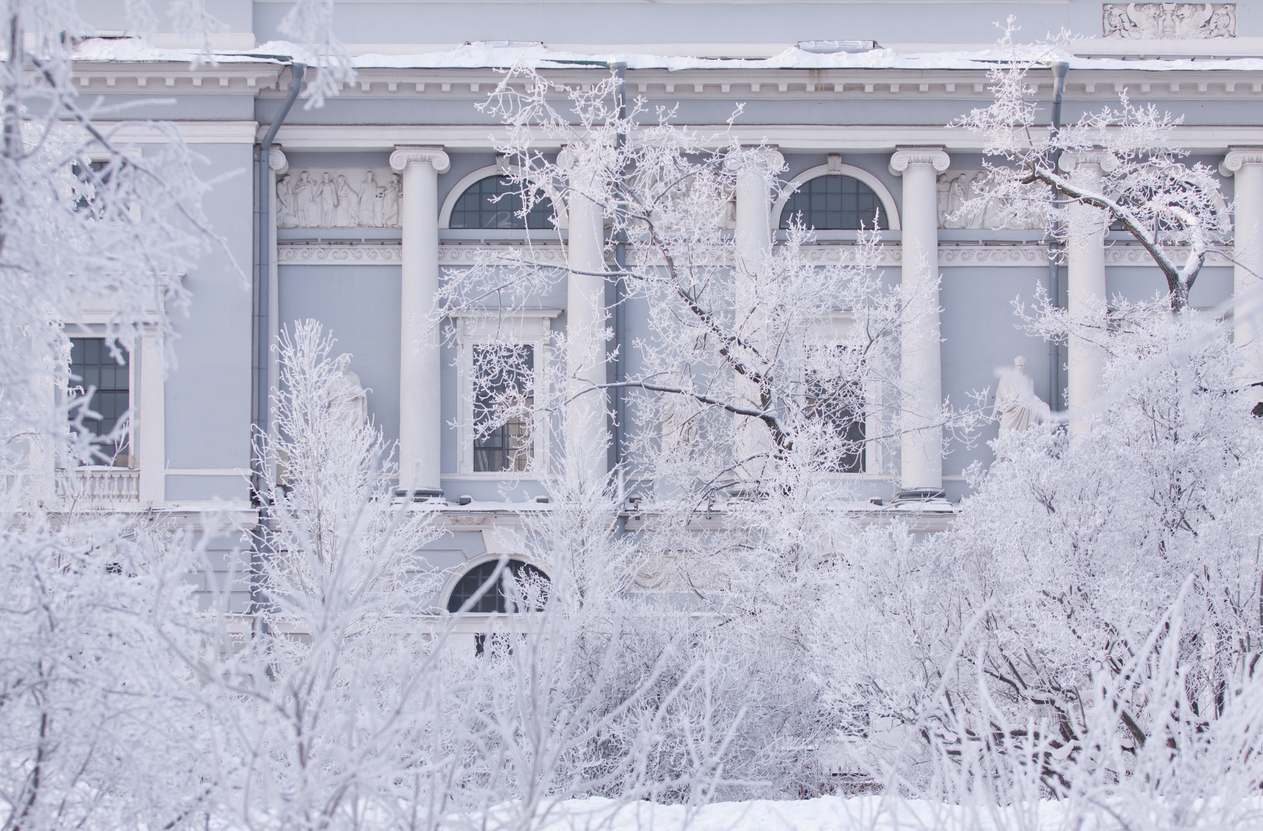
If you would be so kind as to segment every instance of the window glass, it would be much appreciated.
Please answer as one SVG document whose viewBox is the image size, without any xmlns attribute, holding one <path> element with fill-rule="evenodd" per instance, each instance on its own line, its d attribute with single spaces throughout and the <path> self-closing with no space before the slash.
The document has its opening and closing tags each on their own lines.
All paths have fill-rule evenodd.
<svg viewBox="0 0 1263 831">
<path fill-rule="evenodd" d="M 539 568 L 519 560 L 510 559 L 501 567 L 501 562 L 497 560 L 489 561 L 474 567 L 461 577 L 449 596 L 447 607 L 448 611 L 454 613 L 461 611 L 472 613 L 509 613 L 511 600 L 526 603 L 526 608 L 516 608 L 512 611 L 540 610 L 547 601 L 549 579 Z M 506 576 L 517 584 L 517 589 L 506 591 Z M 478 598 L 464 608 L 476 594 Z"/>
<path fill-rule="evenodd" d="M 97 415 L 86 415 L 83 423 L 92 435 L 99 437 L 110 436 L 127 414 L 130 406 L 129 354 L 120 346 L 122 363 L 112 354 L 104 338 L 77 337 L 71 339 L 71 353 L 70 376 L 71 392 L 76 395 L 92 395 L 87 402 L 88 409 Z M 130 462 L 130 449 L 125 435 L 111 440 L 103 440 L 96 446 L 105 459 L 97 462 L 126 467 Z"/>
<path fill-rule="evenodd" d="M 780 229 L 786 229 L 797 216 L 804 225 L 815 230 L 830 230 L 887 229 L 887 218 L 879 198 L 872 188 L 854 177 L 834 174 L 815 177 L 802 184 L 789 198 L 780 217 Z"/>
<path fill-rule="evenodd" d="M 85 163 L 80 161 L 73 162 L 71 168 L 74 181 L 73 197 L 75 211 L 79 212 L 86 211 L 96 218 L 103 216 L 106 208 L 103 192 L 107 187 L 112 176 L 113 169 L 109 162 L 102 160 L 96 160 Z"/>
<path fill-rule="evenodd" d="M 804 411 L 807 418 L 825 426 L 829 432 L 825 442 L 826 458 L 822 460 L 821 469 L 837 473 L 861 473 L 865 471 L 866 418 L 863 383 L 853 372 L 853 361 L 849 361 L 845 347 L 834 347 L 823 351 L 806 371 L 804 389 Z"/>
<path fill-rule="evenodd" d="M 534 348 L 529 345 L 498 345 L 477 345 L 473 347 L 473 468 L 475 472 L 523 472 L 531 469 L 534 452 L 532 429 L 534 398 Z"/>
<path fill-rule="evenodd" d="M 545 197 L 538 198 L 523 219 L 523 203 L 519 186 L 503 176 L 490 176 L 474 183 L 459 196 L 453 207 L 448 228 L 455 229 L 513 230 L 551 228 L 553 209 L 551 202 Z"/>
</svg>

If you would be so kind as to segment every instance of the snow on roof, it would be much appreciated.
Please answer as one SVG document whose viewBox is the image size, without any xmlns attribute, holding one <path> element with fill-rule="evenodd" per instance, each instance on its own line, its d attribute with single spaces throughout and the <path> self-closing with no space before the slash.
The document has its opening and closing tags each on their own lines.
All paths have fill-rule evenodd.
<svg viewBox="0 0 1263 831">
<path fill-rule="evenodd" d="M 520 66 L 541 69 L 571 68 L 624 62 L 630 70 L 841 69 L 966 70 L 983 71 L 1013 56 L 1012 50 L 989 49 L 985 50 L 901 53 L 884 47 L 860 52 L 819 53 L 791 47 L 767 58 L 712 58 L 650 54 L 594 53 L 553 50 L 542 44 L 470 43 L 450 49 L 409 54 L 362 54 L 351 57 L 353 67 L 360 69 L 394 68 L 405 69 L 482 69 Z M 270 41 L 252 50 L 234 52 L 152 47 L 138 38 L 86 39 L 76 50 L 76 60 L 92 62 L 216 62 L 221 63 L 306 61 L 318 65 L 307 49 L 286 41 Z M 1076 70 L 1181 71 L 1263 71 L 1262 58 L 1223 58 L 1121 59 L 1054 54 L 1039 46 L 1040 51 L 1022 57 L 1049 63 L 1062 57 Z"/>
</svg>

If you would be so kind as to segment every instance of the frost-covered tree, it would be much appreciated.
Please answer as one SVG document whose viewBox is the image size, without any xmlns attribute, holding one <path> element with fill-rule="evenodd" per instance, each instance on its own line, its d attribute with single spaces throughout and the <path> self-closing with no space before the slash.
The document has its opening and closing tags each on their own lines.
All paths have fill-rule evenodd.
<svg viewBox="0 0 1263 831">
<path fill-rule="evenodd" d="M 303 829 L 350 827 L 357 816 L 393 814 L 413 783 L 399 783 L 423 743 L 435 711 L 427 703 L 436 657 L 417 621 L 436 588 L 437 573 L 422 560 L 420 550 L 436 536 L 432 513 L 415 511 L 389 497 L 394 474 L 391 449 L 359 406 L 361 392 L 347 374 L 349 356 L 333 353 L 334 340 L 315 321 L 301 321 L 279 338 L 279 387 L 273 401 L 277 438 L 256 437 L 269 471 L 264 487 L 272 509 L 267 524 L 258 529 L 264 554 L 253 577 L 263 598 L 258 621 L 268 636 L 252 638 L 222 658 L 205 661 L 200 653 L 186 658 L 215 691 L 216 727 L 231 744 L 216 775 L 221 809 L 247 825 L 275 823 L 281 816 Z"/>
<path fill-rule="evenodd" d="M 686 633 L 699 658 L 722 656 L 704 706 L 740 722 L 725 746 L 725 765 L 755 793 L 795 793 L 819 782 L 821 752 L 856 716 L 829 697 L 827 675 L 812 663 L 816 604 L 831 605 L 828 563 L 857 554 L 864 520 L 854 512 L 857 503 L 869 507 L 859 479 L 837 474 L 892 471 L 900 420 L 899 336 L 928 303 L 897 286 L 897 276 L 879 269 L 880 239 L 869 230 L 850 245 L 820 246 L 800 221 L 779 232 L 766 221 L 784 188 L 780 155 L 768 147 L 742 147 L 729 133 L 700 134 L 639 99 L 621 108 L 617 77 L 568 88 L 529 69 L 509 71 L 483 109 L 507 125 L 504 168 L 522 196 L 521 216 L 550 204 L 567 266 L 561 269 L 540 255 L 538 240 L 502 251 L 466 271 L 447 275 L 435 317 L 475 314 L 507 322 L 545 297 L 569 289 L 566 331 L 553 333 L 544 368 L 514 343 L 508 324 L 502 344 L 473 365 L 475 389 L 487 390 L 475 431 L 511 424 L 556 431 L 557 456 L 544 459 L 551 501 L 559 511 L 585 502 L 572 474 L 576 435 L 568 421 L 591 424 L 589 407 L 613 417 L 623 433 L 609 485 L 631 499 L 628 523 L 634 568 L 625 588 L 650 605 L 636 617 L 642 626 Z M 610 335 L 617 316 L 643 323 L 644 333 L 616 348 Z M 973 414 L 944 408 L 941 426 L 965 434 Z M 575 317 L 575 297 L 596 295 L 592 319 Z M 595 252 L 576 228 L 597 233 Z M 537 414 L 544 401 L 553 406 L 546 419 Z M 539 148 L 563 146 L 558 157 Z"/>
<path fill-rule="evenodd" d="M 949 531 L 918 541 L 899 532 L 871 531 L 868 556 L 837 563 L 833 577 L 841 605 L 824 608 L 819 628 L 851 636 L 818 639 L 817 652 L 833 668 L 834 689 L 886 732 L 884 741 L 862 730 L 852 748 L 876 770 L 894 770 L 908 782 L 970 794 L 982 781 L 1015 799 L 1053 793 L 1080 801 L 1083 812 L 1122 802 L 1161 823 L 1177 822 L 1197 805 L 1212 805 L 1225 825 L 1240 819 L 1240 798 L 1263 779 L 1258 757 L 1259 554 L 1263 531 L 1258 518 L 1260 432 L 1239 391 L 1240 353 L 1218 314 L 1189 308 L 1188 297 L 1211 246 L 1228 231 L 1217 180 L 1204 166 L 1184 164 L 1168 144 L 1172 117 L 1125 102 L 1049 136 L 1037 129 L 1027 76 L 1039 62 L 1017 56 L 992 71 L 995 104 L 976 111 L 965 121 L 986 132 L 992 154 L 986 188 L 966 210 L 991 200 L 1015 215 L 1043 215 L 1050 233 L 1066 238 L 1083 231 L 1084 206 L 1097 230 L 1117 221 L 1149 251 L 1167 283 L 1147 302 L 1113 298 L 1106 326 L 1103 307 L 1078 320 L 1045 300 L 1014 322 L 1048 338 L 1089 338 L 1103 356 L 1103 384 L 1081 431 L 1046 425 L 1000 439 L 992 466 L 971 471 L 971 489 Z M 1062 152 L 1097 158 L 1100 169 L 1090 187 L 1057 171 Z"/>
<path fill-rule="evenodd" d="M 1151 104 L 1136 104 L 1124 93 L 1117 104 L 1086 113 L 1069 123 L 1050 126 L 1044 123 L 1033 73 L 1046 74 L 1060 60 L 1067 60 L 1062 44 L 1018 44 L 1013 40 L 1015 29 L 1012 20 L 999 46 L 1003 58 L 987 74 L 992 101 L 958 120 L 957 125 L 977 132 L 984 139 L 984 174 L 973 185 L 973 194 L 960 209 L 961 215 L 987 215 L 1002 226 L 1011 222 L 1037 224 L 1059 242 L 1113 227 L 1127 232 L 1148 254 L 1164 279 L 1165 295 L 1172 311 L 1186 308 L 1190 292 L 1215 246 L 1230 236 L 1231 220 L 1216 171 L 1201 162 L 1192 162 L 1174 140 L 1174 130 L 1182 119 Z"/>
</svg>

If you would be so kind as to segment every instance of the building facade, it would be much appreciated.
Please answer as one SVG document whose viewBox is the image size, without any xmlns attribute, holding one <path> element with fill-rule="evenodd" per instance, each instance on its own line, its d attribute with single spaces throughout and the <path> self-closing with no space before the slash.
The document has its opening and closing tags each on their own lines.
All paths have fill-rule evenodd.
<svg viewBox="0 0 1263 831">
<path fill-rule="evenodd" d="M 525 447 L 520 424 L 477 438 L 468 429 L 479 396 L 470 370 L 489 334 L 474 316 L 450 321 L 457 337 L 443 340 L 419 323 L 445 272 L 475 263 L 492 247 L 531 244 L 562 269 L 584 228 L 572 222 L 563 245 L 544 214 L 513 222 L 511 200 L 498 202 L 501 129 L 477 109 L 508 63 L 525 55 L 556 80 L 578 82 L 608 74 L 598 63 L 625 59 L 627 90 L 655 104 L 678 105 L 681 124 L 721 126 L 740 102 L 746 108 L 733 129 L 743 142 L 773 148 L 795 188 L 767 217 L 744 209 L 740 187 L 733 222 L 738 245 L 792 213 L 805 212 L 823 250 L 854 244 L 859 223 L 876 216 L 884 229 L 883 269 L 902 282 L 940 279 L 938 314 L 912 337 L 902 369 L 922 413 L 995 384 L 995 370 L 1021 356 L 1039 397 L 1057 408 L 1066 388 L 1077 402 L 1091 396 L 1097 376 L 1014 325 L 1013 302 L 1031 300 L 1040 286 L 1074 303 L 1098 296 L 1150 297 L 1164 285 L 1143 251 L 1120 232 L 1073 238 L 1063 264 L 1051 269 L 1043 231 L 952 217 L 982 165 L 980 138 L 946 124 L 986 101 L 986 56 L 998 19 L 1012 12 L 1030 38 L 1066 29 L 1080 36 L 1065 88 L 1066 119 L 1117 100 L 1120 91 L 1185 117 L 1177 143 L 1222 172 L 1224 199 L 1236 209 L 1236 242 L 1210 261 L 1190 300 L 1198 308 L 1228 307 L 1263 258 L 1263 59 L 1263 3 L 1116 3 L 1097 0 L 724 2 L 340 0 L 337 30 L 356 61 L 357 81 L 318 108 L 295 107 L 280 126 L 269 155 L 266 235 L 260 233 L 259 142 L 282 109 L 298 51 L 284 42 L 280 0 L 220 0 L 214 10 L 226 27 L 212 38 L 220 62 L 189 64 L 197 50 L 173 34 L 130 40 L 118 1 L 87 4 L 97 39 L 83 42 L 76 78 L 83 95 L 137 104 L 131 114 L 173 121 L 216 180 L 205 207 L 225 246 L 186 278 L 195 298 L 191 316 L 179 322 L 178 367 L 164 377 L 155 343 L 136 344 L 125 367 L 104 358 L 89 332 L 75 342 L 75 371 L 109 400 L 107 418 L 132 409 L 135 435 L 110 467 L 64 473 L 59 491 L 104 507 L 186 513 L 227 506 L 248 521 L 255 341 L 300 318 L 320 319 L 348 353 L 369 414 L 400 447 L 400 490 L 437 496 L 424 509 L 441 511 L 451 531 L 432 551 L 436 564 L 453 567 L 452 591 L 466 571 L 512 550 L 508 502 L 531 503 L 540 495 L 541 442 Z M 844 464 L 864 495 L 891 505 L 900 492 L 945 494 L 920 519 L 932 528 L 964 492 L 964 469 L 990 458 L 987 445 L 945 446 L 940 431 L 919 429 L 897 449 Z M 513 337 L 539 362 L 547 359 L 549 333 L 570 325 L 566 293 L 558 292 L 515 321 Z M 267 293 L 261 305 L 231 264 L 265 263 Z M 121 134 L 141 146 L 161 139 L 137 126 Z M 1034 79 L 1044 100 L 1052 99 L 1052 73 Z"/>
</svg>

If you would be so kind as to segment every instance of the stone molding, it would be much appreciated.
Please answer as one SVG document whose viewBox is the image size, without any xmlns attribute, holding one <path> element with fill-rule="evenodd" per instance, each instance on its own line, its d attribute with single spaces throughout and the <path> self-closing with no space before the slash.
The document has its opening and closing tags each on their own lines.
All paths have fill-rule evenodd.
<svg viewBox="0 0 1263 831">
<path fill-rule="evenodd" d="M 1236 3 L 1180 2 L 1113 2 L 1102 6 L 1102 30 L 1105 38 L 1134 39 L 1208 39 L 1231 38 L 1236 37 Z"/>
</svg>

